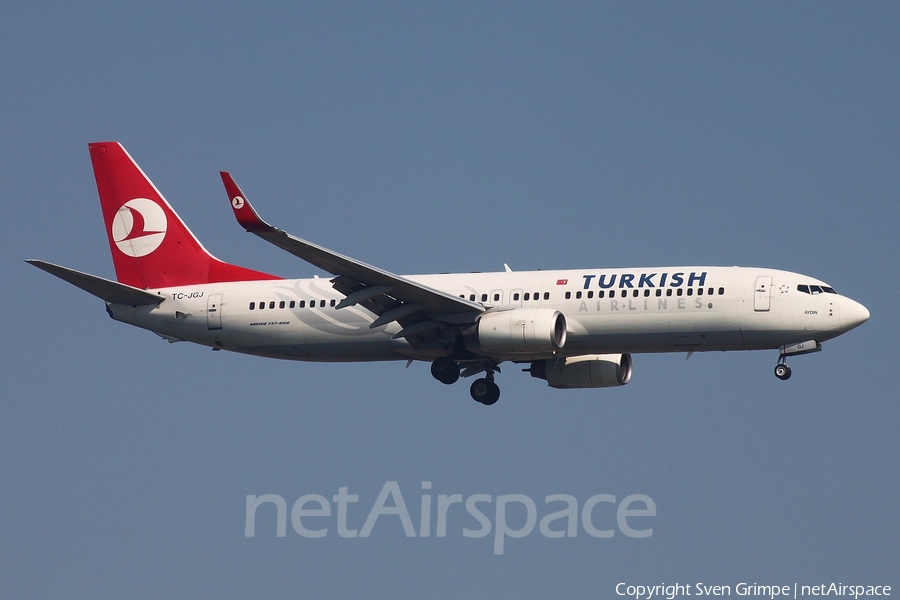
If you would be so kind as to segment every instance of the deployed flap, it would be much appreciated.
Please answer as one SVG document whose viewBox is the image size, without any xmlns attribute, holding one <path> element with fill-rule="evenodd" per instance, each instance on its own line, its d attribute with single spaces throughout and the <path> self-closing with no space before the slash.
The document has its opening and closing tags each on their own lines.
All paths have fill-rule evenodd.
<svg viewBox="0 0 900 600">
<path fill-rule="evenodd" d="M 380 315 L 390 309 L 407 304 L 421 304 L 420 312 L 427 314 L 450 314 L 471 313 L 472 321 L 485 310 L 483 306 L 438 290 L 416 283 L 405 278 L 331 251 L 315 244 L 295 237 L 263 221 L 248 201 L 229 173 L 221 172 L 221 176 L 230 200 L 236 219 L 242 227 L 269 242 L 322 269 L 338 276 L 334 281 L 336 289 L 349 296 L 364 289 L 377 286 L 385 289 L 380 295 L 375 293 L 364 301 L 365 293 L 350 299 L 360 298 L 359 304 Z M 409 322 L 400 319 L 401 324 L 406 326 Z"/>
<path fill-rule="evenodd" d="M 74 285 L 103 300 L 110 303 L 136 306 L 153 305 L 161 303 L 165 298 L 149 292 L 124 284 L 43 261 L 37 260 L 25 260 L 30 264 Z"/>
</svg>

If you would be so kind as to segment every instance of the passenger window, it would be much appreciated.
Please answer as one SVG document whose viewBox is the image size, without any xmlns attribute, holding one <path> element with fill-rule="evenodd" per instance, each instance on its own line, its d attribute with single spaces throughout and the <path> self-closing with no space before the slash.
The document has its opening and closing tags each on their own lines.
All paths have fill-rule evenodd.
<svg viewBox="0 0 900 600">
<path fill-rule="evenodd" d="M 543 298 L 545 300 L 549 300 L 550 298 L 550 294 L 549 292 L 545 292 Z"/>
<path fill-rule="evenodd" d="M 470 293 L 469 300 L 474 302 L 476 297 L 475 294 L 471 294 Z"/>
<path fill-rule="evenodd" d="M 688 288 L 687 290 L 687 294 L 688 296 L 692 296 L 693 294 L 693 290 L 692 288 Z"/>
<path fill-rule="evenodd" d="M 540 294 L 539 292 L 535 292 L 534 294 L 533 292 L 533 299 L 536 301 L 540 299 Z"/>
<path fill-rule="evenodd" d="M 588 299 L 593 298 L 594 293 L 593 291 L 589 291 L 587 294 Z"/>
<path fill-rule="evenodd" d="M 488 295 L 486 294 L 482 294 L 481 296 L 481 300 L 482 302 L 486 302 L 488 298 Z"/>
<path fill-rule="evenodd" d="M 609 296 L 610 298 L 614 298 L 615 296 L 615 290 L 610 290 L 610 294 Z"/>
<path fill-rule="evenodd" d="M 660 289 L 656 289 L 655 294 L 657 297 L 661 297 L 662 293 L 662 290 Z"/>
<path fill-rule="evenodd" d="M 718 294 L 720 295 L 724 295 L 725 291 L 724 288 L 720 287 L 718 290 Z"/>
<path fill-rule="evenodd" d="M 495 293 L 493 297 L 493 298 L 495 302 L 499 302 L 500 300 L 500 295 L 499 293 Z"/>
<path fill-rule="evenodd" d="M 577 292 L 576 293 L 576 299 L 581 299 L 582 297 L 582 293 L 583 292 L 579 291 Z"/>
<path fill-rule="evenodd" d="M 525 293 L 524 296 L 524 301 L 529 301 L 530 297 L 530 295 L 529 293 Z"/>
<path fill-rule="evenodd" d="M 708 287 L 708 295 L 713 295 L 714 293 L 714 288 L 710 287 L 709 289 Z"/>
<path fill-rule="evenodd" d="M 515 293 L 513 296 L 513 300 L 516 301 L 518 301 L 520 297 L 520 295 L 519 293 Z"/>
<path fill-rule="evenodd" d="M 565 292 L 565 299 L 571 299 L 571 293 L 572 292 L 569 291 Z"/>
<path fill-rule="evenodd" d="M 650 291 L 651 290 L 648 289 L 644 290 L 644 295 L 645 297 L 649 297 L 650 295 Z"/>
<path fill-rule="evenodd" d="M 251 302 L 249 305 L 249 310 L 254 310 L 255 308 L 256 303 L 255 302 Z"/>
<path fill-rule="evenodd" d="M 305 300 L 301 300 L 300 302 L 299 300 L 299 307 L 301 308 L 305 308 L 306 302 Z"/>
<path fill-rule="evenodd" d="M 294 307 L 295 309 L 295 301 L 291 300 L 293 301 L 290 301 L 289 308 L 293 309 Z"/>
<path fill-rule="evenodd" d="M 270 309 L 274 309 L 275 307 L 275 303 L 274 301 L 270 301 L 269 306 Z"/>
<path fill-rule="evenodd" d="M 682 288 L 678 288 L 676 292 L 676 295 L 680 297 L 681 296 L 683 295 L 683 290 Z"/>
<path fill-rule="evenodd" d="M 284 309 L 286 305 L 285 301 L 280 301 L 279 306 L 279 308 Z"/>
<path fill-rule="evenodd" d="M 699 288 L 697 291 L 698 296 L 699 295 L 703 295 L 703 288 Z"/>
<path fill-rule="evenodd" d="M 639 295 L 639 290 L 635 289 L 633 292 L 633 297 L 638 297 Z"/>
<path fill-rule="evenodd" d="M 673 290 L 670 288 L 666 290 L 666 296 L 668 297 L 672 296 L 672 294 Z"/>
<path fill-rule="evenodd" d="M 598 294 L 598 298 L 604 298 L 605 296 L 605 292 L 604 290 L 600 290 Z"/>
<path fill-rule="evenodd" d="M 330 305 L 331 307 L 335 307 L 336 305 L 336 301 L 335 299 L 331 299 L 330 301 Z"/>
</svg>

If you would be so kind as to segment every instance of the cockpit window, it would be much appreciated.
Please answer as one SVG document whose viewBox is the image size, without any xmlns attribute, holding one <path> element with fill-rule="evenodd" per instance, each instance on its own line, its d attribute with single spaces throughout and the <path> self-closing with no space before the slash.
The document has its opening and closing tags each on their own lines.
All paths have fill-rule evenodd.
<svg viewBox="0 0 900 600">
<path fill-rule="evenodd" d="M 800 292 L 814 295 L 822 293 L 837 294 L 837 292 L 831 287 L 827 286 L 811 285 L 801 284 L 797 286 L 797 290 Z"/>
</svg>

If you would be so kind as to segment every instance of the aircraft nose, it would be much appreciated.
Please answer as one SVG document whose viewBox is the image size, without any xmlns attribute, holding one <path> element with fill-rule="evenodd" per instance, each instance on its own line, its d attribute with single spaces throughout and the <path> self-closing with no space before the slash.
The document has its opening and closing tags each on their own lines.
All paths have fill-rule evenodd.
<svg viewBox="0 0 900 600">
<path fill-rule="evenodd" d="M 865 323 L 869 319 L 870 314 L 867 308 L 858 302 L 848 299 L 847 304 L 841 308 L 840 317 L 843 331 L 848 331 Z"/>
</svg>

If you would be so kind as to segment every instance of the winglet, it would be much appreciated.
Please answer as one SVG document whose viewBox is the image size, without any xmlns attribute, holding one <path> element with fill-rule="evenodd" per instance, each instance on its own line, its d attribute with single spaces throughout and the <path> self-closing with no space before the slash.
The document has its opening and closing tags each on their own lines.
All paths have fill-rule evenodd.
<svg viewBox="0 0 900 600">
<path fill-rule="evenodd" d="M 261 219 L 244 194 L 234 180 L 230 173 L 224 171 L 220 173 L 232 206 L 234 214 L 239 224 L 250 232 L 263 231 L 275 229 L 273 227 Z"/>
</svg>

